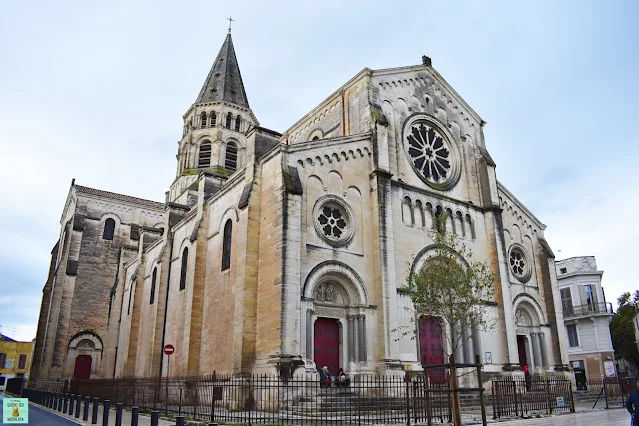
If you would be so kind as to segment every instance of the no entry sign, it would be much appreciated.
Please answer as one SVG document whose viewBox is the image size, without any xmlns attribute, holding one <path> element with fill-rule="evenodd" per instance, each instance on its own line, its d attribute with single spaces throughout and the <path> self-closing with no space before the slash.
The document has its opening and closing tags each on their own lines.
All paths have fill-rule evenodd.
<svg viewBox="0 0 639 426">
<path fill-rule="evenodd" d="M 169 344 L 166 344 L 164 348 L 164 352 L 166 355 L 170 355 L 174 353 L 175 349 L 173 345 Z"/>
</svg>

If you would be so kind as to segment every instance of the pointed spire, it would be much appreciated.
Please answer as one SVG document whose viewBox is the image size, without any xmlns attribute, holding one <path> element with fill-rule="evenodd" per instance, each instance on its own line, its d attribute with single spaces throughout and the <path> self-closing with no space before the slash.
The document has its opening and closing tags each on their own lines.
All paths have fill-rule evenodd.
<svg viewBox="0 0 639 426">
<path fill-rule="evenodd" d="M 212 102 L 219 101 L 227 101 L 243 107 L 249 108 L 248 100 L 246 94 L 243 84 L 239 67 L 235 53 L 230 31 L 229 32 L 204 83 L 197 99 L 196 103 Z"/>
</svg>

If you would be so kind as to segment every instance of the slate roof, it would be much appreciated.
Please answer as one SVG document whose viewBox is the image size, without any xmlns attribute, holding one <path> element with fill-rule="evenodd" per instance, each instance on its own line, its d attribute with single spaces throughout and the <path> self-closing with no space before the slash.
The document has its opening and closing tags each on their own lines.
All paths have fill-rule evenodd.
<svg viewBox="0 0 639 426">
<path fill-rule="evenodd" d="M 91 195 L 110 198 L 116 200 L 128 202 L 136 204 L 155 208 L 160 209 L 164 209 L 165 205 L 166 204 L 158 202 L 120 194 L 96 189 L 78 185 L 74 185 L 76 189 L 79 193 L 83 193 Z"/>
<path fill-rule="evenodd" d="M 227 101 L 242 107 L 249 108 L 249 104 L 244 87 L 230 32 L 229 32 L 216 58 L 197 98 L 196 103 L 200 103 L 222 101 Z"/>
</svg>

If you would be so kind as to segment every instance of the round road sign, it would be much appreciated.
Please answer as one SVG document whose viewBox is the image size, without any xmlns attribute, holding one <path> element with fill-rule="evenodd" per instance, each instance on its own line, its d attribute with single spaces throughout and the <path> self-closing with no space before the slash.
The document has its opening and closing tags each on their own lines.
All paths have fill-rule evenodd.
<svg viewBox="0 0 639 426">
<path fill-rule="evenodd" d="M 166 344 L 164 348 L 164 352 L 166 355 L 170 355 L 174 353 L 175 349 L 173 345 L 169 344 Z"/>
</svg>

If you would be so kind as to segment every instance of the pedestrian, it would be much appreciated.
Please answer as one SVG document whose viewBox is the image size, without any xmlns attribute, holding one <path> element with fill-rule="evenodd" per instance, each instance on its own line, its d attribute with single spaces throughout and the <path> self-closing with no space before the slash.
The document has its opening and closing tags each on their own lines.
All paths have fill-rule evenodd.
<svg viewBox="0 0 639 426">
<path fill-rule="evenodd" d="M 637 390 L 634 390 L 629 396 L 626 402 L 626 407 L 628 411 L 632 416 L 632 420 L 631 425 L 635 426 L 639 426 L 639 377 L 636 381 Z"/>
</svg>

